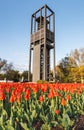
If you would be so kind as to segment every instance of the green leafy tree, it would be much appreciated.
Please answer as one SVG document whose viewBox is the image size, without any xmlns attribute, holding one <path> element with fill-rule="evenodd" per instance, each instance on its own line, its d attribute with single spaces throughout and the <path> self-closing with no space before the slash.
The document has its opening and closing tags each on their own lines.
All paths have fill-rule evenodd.
<svg viewBox="0 0 84 130">
<path fill-rule="evenodd" d="M 77 66 L 75 60 L 74 60 L 69 56 L 67 56 L 63 58 L 60 62 L 58 66 L 59 66 L 59 70 L 60 74 L 59 72 L 59 77 L 61 77 L 61 81 L 64 82 L 70 82 L 70 76 L 71 68 L 76 67 Z"/>
<path fill-rule="evenodd" d="M 0 80 L 1 80 L 5 79 L 5 75 L 1 73 L 0 76 Z"/>
<path fill-rule="evenodd" d="M 21 75 L 21 79 L 25 81 L 28 81 L 28 71 L 23 71 L 23 73 Z"/>
<path fill-rule="evenodd" d="M 57 77 L 55 78 L 57 78 L 62 82 L 75 82 L 79 83 L 82 82 L 83 84 L 84 80 L 84 48 L 80 48 L 82 49 L 77 50 L 79 49 L 75 49 L 74 51 L 71 51 L 70 55 L 67 56 L 63 58 L 57 66 L 56 69 Z"/>
<path fill-rule="evenodd" d="M 28 71 L 26 70 L 27 71 L 23 71 L 23 73 L 21 75 L 21 79 L 24 81 L 28 81 Z M 32 74 L 31 72 L 30 79 L 32 82 Z"/>
<path fill-rule="evenodd" d="M 7 80 L 11 80 L 15 82 L 18 82 L 20 78 L 20 76 L 19 71 L 15 70 L 8 70 L 5 75 L 5 76 Z"/>
<path fill-rule="evenodd" d="M 55 69 L 56 73 L 56 81 L 59 82 L 63 82 L 64 80 L 64 75 L 62 71 L 62 70 L 58 64 Z"/>
</svg>

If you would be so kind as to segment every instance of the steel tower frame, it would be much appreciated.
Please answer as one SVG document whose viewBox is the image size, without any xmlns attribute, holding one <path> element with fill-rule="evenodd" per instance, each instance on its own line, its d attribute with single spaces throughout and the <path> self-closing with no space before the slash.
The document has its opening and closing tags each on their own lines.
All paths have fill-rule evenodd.
<svg viewBox="0 0 84 130">
<path fill-rule="evenodd" d="M 53 52 L 53 70 L 54 68 L 53 73 L 53 81 L 55 81 L 55 13 L 46 5 L 45 5 L 42 7 L 34 13 L 32 14 L 31 19 L 31 25 L 30 38 L 30 42 L 29 59 L 29 74 L 28 79 L 30 82 L 30 78 L 31 68 L 33 71 L 33 80 L 31 81 L 36 82 L 38 80 L 45 80 L 49 81 L 50 79 L 50 63 L 52 59 L 51 60 L 50 51 L 52 48 Z M 32 59 L 32 54 L 33 56 L 33 62 Z M 33 67 L 30 65 L 33 64 Z M 33 50 L 33 54 L 32 52 Z"/>
</svg>

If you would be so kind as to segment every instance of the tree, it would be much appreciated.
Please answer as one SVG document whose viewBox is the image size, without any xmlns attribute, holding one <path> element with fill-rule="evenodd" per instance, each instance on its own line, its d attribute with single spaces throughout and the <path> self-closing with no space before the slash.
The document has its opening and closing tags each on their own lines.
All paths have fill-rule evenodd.
<svg viewBox="0 0 84 130">
<path fill-rule="evenodd" d="M 0 74 L 0 80 L 1 80 L 5 79 L 5 75 L 4 74 Z"/>
<path fill-rule="evenodd" d="M 0 72 L 4 66 L 7 62 L 6 60 L 2 60 L 0 57 Z"/>
<path fill-rule="evenodd" d="M 70 82 L 70 78 L 69 75 L 70 77 L 71 68 L 76 67 L 77 66 L 75 60 L 74 60 L 69 56 L 67 56 L 63 58 L 60 62 L 58 66 L 59 68 L 59 72 L 61 72 L 57 74 L 59 74 L 59 77 L 62 77 L 60 78 L 62 82 Z"/>
<path fill-rule="evenodd" d="M 84 48 L 80 48 L 82 49 L 77 50 L 79 49 L 75 49 L 74 51 L 71 51 L 70 56 L 75 62 L 77 65 L 78 66 L 84 65 Z"/>
<path fill-rule="evenodd" d="M 64 75 L 62 71 L 62 70 L 58 64 L 55 68 L 56 74 L 56 81 L 59 82 L 63 82 L 64 80 Z"/>
<path fill-rule="evenodd" d="M 7 80 L 11 80 L 15 82 L 18 82 L 20 80 L 20 76 L 19 71 L 15 70 L 8 70 L 5 75 L 5 76 Z"/>
<path fill-rule="evenodd" d="M 23 80 L 24 81 L 28 81 L 28 71 L 24 71 L 21 75 L 21 77 Z"/>
<path fill-rule="evenodd" d="M 83 82 L 84 78 L 84 48 L 80 48 L 82 49 L 76 49 L 73 51 L 71 51 L 70 55 L 72 59 L 76 62 L 77 67 L 76 68 L 75 76 L 76 78 L 75 77 L 76 82 L 80 82 L 83 83 L 84 81 Z M 73 72 L 72 73 L 73 75 Z"/>
<path fill-rule="evenodd" d="M 21 75 L 22 80 L 24 81 L 28 81 L 28 71 L 26 70 L 27 71 L 23 71 L 23 73 Z M 32 82 L 32 72 L 30 75 L 30 79 Z"/>
<path fill-rule="evenodd" d="M 81 83 L 84 83 L 84 65 L 79 67 L 79 72 Z"/>
<path fill-rule="evenodd" d="M 57 77 L 55 78 L 57 78 L 62 82 L 78 82 L 78 83 L 82 82 L 83 84 L 84 80 L 84 48 L 80 48 L 82 49 L 77 50 L 79 49 L 75 49 L 74 51 L 71 51 L 70 55 L 67 56 L 63 58 L 57 66 L 56 69 Z"/>
<path fill-rule="evenodd" d="M 4 72 L 5 73 L 13 68 L 13 64 L 11 63 L 9 63 L 8 65 L 7 60 L 2 60 L 0 57 L 0 72 L 3 73 Z"/>
</svg>

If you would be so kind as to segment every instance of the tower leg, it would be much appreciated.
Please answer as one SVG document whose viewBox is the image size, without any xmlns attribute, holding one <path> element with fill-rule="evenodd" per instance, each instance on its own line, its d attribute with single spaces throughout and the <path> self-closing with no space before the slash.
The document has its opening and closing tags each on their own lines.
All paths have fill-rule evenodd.
<svg viewBox="0 0 84 130">
<path fill-rule="evenodd" d="M 29 68 L 28 77 L 28 81 L 32 80 L 30 79 L 31 71 L 31 50 L 30 48 L 29 60 Z"/>
</svg>

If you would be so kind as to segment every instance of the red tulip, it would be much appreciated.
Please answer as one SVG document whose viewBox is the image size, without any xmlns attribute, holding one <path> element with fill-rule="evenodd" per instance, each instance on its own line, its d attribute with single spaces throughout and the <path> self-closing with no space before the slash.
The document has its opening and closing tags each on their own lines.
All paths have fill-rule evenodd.
<svg viewBox="0 0 84 130">
<path fill-rule="evenodd" d="M 44 97 L 42 96 L 39 97 L 40 102 L 43 102 L 44 101 Z"/>
</svg>

